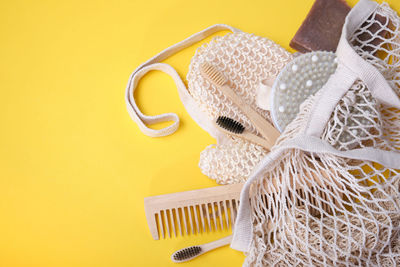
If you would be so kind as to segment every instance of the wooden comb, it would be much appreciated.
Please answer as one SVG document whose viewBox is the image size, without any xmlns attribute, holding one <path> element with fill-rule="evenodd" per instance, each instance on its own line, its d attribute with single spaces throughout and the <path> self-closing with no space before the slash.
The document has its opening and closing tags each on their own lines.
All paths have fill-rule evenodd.
<svg viewBox="0 0 400 267">
<path fill-rule="evenodd" d="M 173 234 L 177 237 L 179 232 L 181 236 L 185 235 L 196 234 L 208 231 L 214 231 L 232 228 L 234 223 L 239 203 L 240 194 L 243 184 L 225 185 L 202 189 L 162 195 L 147 197 L 144 200 L 145 211 L 147 220 L 153 239 L 159 240 L 161 236 L 165 239 L 167 235 L 171 238 Z"/>
<path fill-rule="evenodd" d="M 162 195 L 144 198 L 144 203 L 146 216 L 152 237 L 156 240 L 159 240 L 161 236 L 165 239 L 168 234 L 171 238 L 173 235 L 178 236 L 178 229 L 181 236 L 209 231 L 228 229 L 233 226 L 239 205 L 240 193 L 243 186 L 243 182 L 238 184 L 226 185 L 202 189 Z M 267 201 L 266 196 L 269 195 L 277 205 L 281 204 L 290 206 L 293 205 L 299 206 L 304 205 L 304 200 L 309 200 L 311 205 L 310 209 L 310 213 L 314 215 L 319 215 L 318 208 L 322 209 L 329 213 L 333 211 L 329 203 L 338 205 L 337 201 L 343 197 L 339 191 L 332 202 L 331 197 L 327 195 L 325 191 L 321 191 L 310 182 L 313 181 L 324 189 L 323 179 L 329 179 L 329 175 L 321 169 L 319 175 L 314 172 L 307 173 L 307 178 L 292 177 L 290 182 L 292 189 L 295 182 L 297 187 L 296 194 L 288 194 L 284 203 L 279 203 L 283 201 L 275 197 L 277 193 L 281 190 L 276 180 L 274 180 L 271 186 L 266 188 L 265 195 L 261 196 L 265 208 L 269 210 L 274 211 L 274 206 L 266 205 Z M 318 201 L 311 196 L 311 192 L 324 200 Z M 330 186 L 325 187 L 332 191 Z M 305 191 L 304 185 L 309 189 Z M 342 187 L 338 182 L 337 187 Z M 249 196 L 253 195 L 252 189 Z"/>
</svg>

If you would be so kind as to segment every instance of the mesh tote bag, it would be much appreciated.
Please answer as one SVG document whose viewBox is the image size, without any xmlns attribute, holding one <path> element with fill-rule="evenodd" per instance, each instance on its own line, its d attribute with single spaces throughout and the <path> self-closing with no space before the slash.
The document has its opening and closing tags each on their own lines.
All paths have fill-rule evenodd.
<svg viewBox="0 0 400 267">
<path fill-rule="evenodd" d="M 400 18 L 388 5 L 362 0 L 348 13 L 337 50 L 338 67 L 323 88 L 304 102 L 301 107 L 301 111 L 293 122 L 289 124 L 270 153 L 265 156 L 255 169 L 242 190 L 240 207 L 231 247 L 246 252 L 245 266 L 400 266 L 400 260 L 400 196 L 399 192 L 400 166 Z"/>
</svg>

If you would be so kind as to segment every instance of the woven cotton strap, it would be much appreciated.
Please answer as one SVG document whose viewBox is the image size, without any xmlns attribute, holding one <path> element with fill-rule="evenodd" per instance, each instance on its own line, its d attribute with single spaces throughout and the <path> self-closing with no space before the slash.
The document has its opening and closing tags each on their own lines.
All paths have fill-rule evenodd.
<svg viewBox="0 0 400 267">
<path fill-rule="evenodd" d="M 127 85 L 125 98 L 128 111 L 131 117 L 137 124 L 142 132 L 147 135 L 153 137 L 159 137 L 169 135 L 175 132 L 179 126 L 179 119 L 176 113 L 169 113 L 153 116 L 149 116 L 142 113 L 136 103 L 134 96 L 134 92 L 141 78 L 148 72 L 152 70 L 158 70 L 170 75 L 173 79 L 177 86 L 180 98 L 186 109 L 193 119 L 204 129 L 214 137 L 219 135 L 212 124 L 202 112 L 196 108 L 197 106 L 179 75 L 174 68 L 167 64 L 160 63 L 160 62 L 195 43 L 200 41 L 213 34 L 219 31 L 225 30 L 229 30 L 233 32 L 240 32 L 239 30 L 227 25 L 221 24 L 216 24 L 199 32 L 176 44 L 162 51 L 138 67 L 131 75 Z M 167 121 L 173 121 L 174 123 L 167 127 L 157 130 L 152 129 L 147 126 L 148 125 Z"/>
<path fill-rule="evenodd" d="M 283 151 L 287 149 L 295 148 L 310 152 L 321 153 L 327 153 L 342 157 L 366 161 L 371 161 L 379 163 L 390 168 L 398 168 L 400 160 L 400 154 L 373 148 L 367 148 L 355 149 L 347 151 L 339 151 L 326 142 L 320 139 L 322 133 L 325 128 L 334 109 L 343 96 L 357 79 L 361 79 L 366 85 L 376 99 L 382 103 L 393 107 L 400 108 L 400 100 L 379 71 L 369 63 L 363 59 L 353 50 L 348 42 L 349 36 L 374 12 L 377 7 L 377 3 L 366 0 L 361 0 L 351 11 L 347 17 L 343 29 L 337 52 L 339 62 L 337 71 L 331 77 L 321 90 L 321 94 L 312 110 L 303 134 L 281 145 L 264 158 L 255 169 L 242 190 L 240 206 L 238 216 L 236 222 L 234 235 L 231 247 L 244 252 L 248 251 L 252 238 L 251 234 L 253 225 L 251 219 L 251 209 L 249 199 L 249 192 L 251 184 L 261 175 L 264 170 L 271 168 Z"/>
</svg>

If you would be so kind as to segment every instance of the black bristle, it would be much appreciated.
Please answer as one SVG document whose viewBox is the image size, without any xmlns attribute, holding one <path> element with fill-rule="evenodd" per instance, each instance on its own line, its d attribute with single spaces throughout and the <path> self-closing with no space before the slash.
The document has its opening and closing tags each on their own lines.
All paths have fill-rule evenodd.
<svg viewBox="0 0 400 267">
<path fill-rule="evenodd" d="M 241 123 L 231 118 L 224 116 L 219 116 L 216 121 L 217 124 L 221 127 L 233 133 L 240 134 L 244 132 L 245 128 Z"/>
<path fill-rule="evenodd" d="M 174 260 L 179 261 L 181 261 L 186 260 L 198 255 L 201 251 L 201 247 L 199 246 L 193 246 L 186 248 L 176 252 L 173 256 Z"/>
</svg>

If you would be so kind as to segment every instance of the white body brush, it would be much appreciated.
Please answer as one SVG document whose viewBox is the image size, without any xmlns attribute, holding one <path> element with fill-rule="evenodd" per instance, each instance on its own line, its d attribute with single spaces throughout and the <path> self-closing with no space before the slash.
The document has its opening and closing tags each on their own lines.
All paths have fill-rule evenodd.
<svg viewBox="0 0 400 267">
<path fill-rule="evenodd" d="M 331 52 L 316 51 L 298 56 L 286 65 L 281 71 L 277 77 L 272 87 L 271 98 L 270 97 L 271 116 L 275 127 L 281 132 L 283 132 L 287 125 L 296 117 L 299 112 L 301 103 L 311 95 L 317 92 L 327 82 L 329 78 L 335 71 L 337 67 L 336 59 L 336 55 Z"/>
</svg>

